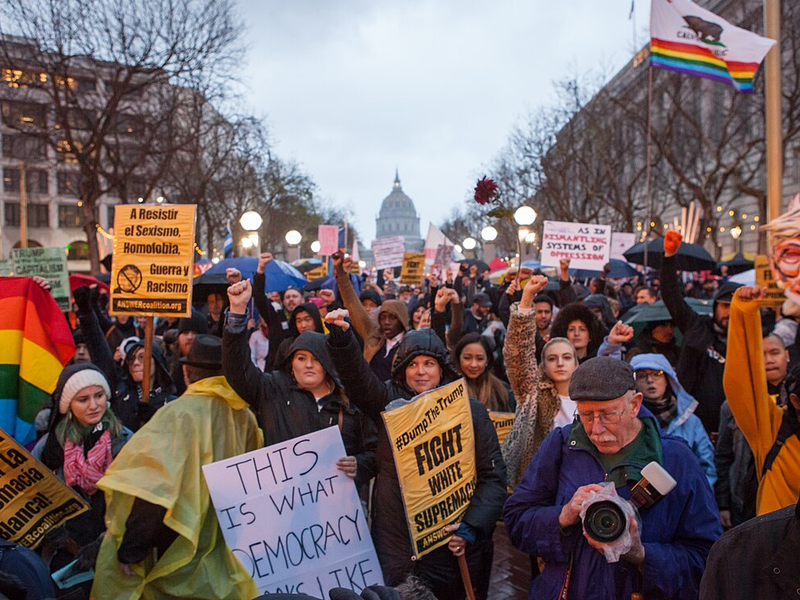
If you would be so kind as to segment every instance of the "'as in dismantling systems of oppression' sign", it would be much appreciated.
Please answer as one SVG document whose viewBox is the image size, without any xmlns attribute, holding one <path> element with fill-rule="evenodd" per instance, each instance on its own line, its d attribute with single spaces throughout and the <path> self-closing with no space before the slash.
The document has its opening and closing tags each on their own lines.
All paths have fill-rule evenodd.
<svg viewBox="0 0 800 600">
<path fill-rule="evenodd" d="M 111 314 L 133 314 L 147 316 L 166 316 L 189 317 L 191 313 L 195 218 L 196 205 L 122 206 L 115 213 L 115 231 L 111 280 Z"/>
<path fill-rule="evenodd" d="M 203 471 L 226 543 L 252 577 L 261 593 L 304 593 L 317 598 L 327 598 L 329 589 L 340 586 L 359 593 L 369 585 L 383 584 L 381 570 L 354 482 L 336 467 L 336 461 L 346 455 L 339 428 L 335 426 L 205 466 Z"/>
<path fill-rule="evenodd" d="M 417 397 L 411 401 L 397 400 L 390 404 L 382 414 L 392 446 L 408 522 L 413 553 L 417 559 L 449 541 L 451 534 L 445 531 L 446 526 L 460 521 L 470 502 L 477 482 L 472 418 L 465 380 L 462 379 Z"/>
<path fill-rule="evenodd" d="M 543 267 L 559 266 L 560 259 L 567 259 L 571 261 L 570 268 L 602 271 L 604 265 L 609 262 L 612 231 L 611 226 L 550 221 L 545 221 L 542 234 L 541 263 Z"/>
<path fill-rule="evenodd" d="M 37 460 L 4 431 L 0 428 L 0 538 L 14 542 L 30 548 L 35 548 L 50 530 L 58 527 L 71 518 L 89 510 L 88 505 L 74 492 L 54 475 L 47 467 Z"/>
</svg>

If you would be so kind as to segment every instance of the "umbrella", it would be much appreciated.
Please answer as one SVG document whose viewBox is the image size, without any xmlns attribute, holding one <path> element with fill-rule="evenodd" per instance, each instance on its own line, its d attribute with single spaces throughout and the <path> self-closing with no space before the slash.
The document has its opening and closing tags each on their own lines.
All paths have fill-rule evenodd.
<svg viewBox="0 0 800 600">
<path fill-rule="evenodd" d="M 496 257 L 488 265 L 492 272 L 507 268 L 509 266 L 507 263 Z"/>
<path fill-rule="evenodd" d="M 720 262 L 716 265 L 719 273 L 722 266 L 728 266 L 728 274 L 732 275 L 753 269 L 754 267 L 754 262 L 745 258 L 743 254 L 739 251 L 731 260 Z"/>
<path fill-rule="evenodd" d="M 638 276 L 638 271 L 628 262 L 618 259 L 612 259 L 609 262 L 611 269 L 607 277 L 614 279 L 621 279 Z M 570 270 L 571 275 L 579 280 L 590 279 L 601 276 L 602 272 L 583 269 Z"/>
<path fill-rule="evenodd" d="M 91 276 L 79 274 L 71 274 L 69 277 L 70 290 L 72 291 L 79 287 L 84 286 L 91 287 L 89 286 L 96 285 L 102 291 L 109 292 L 109 285 Z"/>
<path fill-rule="evenodd" d="M 258 265 L 258 259 L 254 257 L 238 257 L 222 260 L 199 277 L 195 278 L 193 288 L 193 300 L 197 301 L 202 300 L 210 293 L 225 293 L 228 286 L 225 274 L 227 268 L 235 268 L 239 270 L 244 278 L 249 279 L 253 276 Z M 265 291 L 269 293 L 275 291 L 284 291 L 290 286 L 301 288 L 306 282 L 305 277 L 291 265 L 282 261 L 273 260 L 266 264 L 265 272 L 266 280 Z"/>
<path fill-rule="evenodd" d="M 486 271 L 490 271 L 489 265 L 485 262 L 481 260 L 475 259 L 466 259 L 459 262 L 462 264 L 466 264 L 470 267 L 473 266 L 477 266 L 478 273 L 482 273 Z"/>
<path fill-rule="evenodd" d="M 676 270 L 687 271 L 693 272 L 714 269 L 714 261 L 710 254 L 701 246 L 685 242 L 680 245 L 676 258 Z M 658 238 L 647 242 L 648 266 L 653 268 L 660 269 L 664 252 L 663 247 L 663 238 Z M 640 242 L 626 251 L 623 255 L 628 262 L 638 264 L 644 264 L 644 242 Z"/>
<path fill-rule="evenodd" d="M 298 271 L 304 274 L 317 268 L 321 266 L 323 262 L 318 259 L 310 258 L 302 258 L 296 260 L 291 263 Z"/>
<path fill-rule="evenodd" d="M 324 276 L 311 281 L 306 283 L 302 288 L 305 291 L 317 291 L 325 287 L 329 282 L 333 283 L 336 279 L 332 276 Z"/>
<path fill-rule="evenodd" d="M 742 284 L 748 286 L 756 286 L 756 276 L 755 269 L 751 269 L 749 270 L 743 271 L 729 278 L 728 281 Z"/>
<path fill-rule="evenodd" d="M 625 316 L 624 323 L 634 328 L 635 336 L 638 336 L 650 322 L 669 321 L 673 319 L 663 301 L 660 300 L 652 304 L 645 303 L 637 305 L 628 310 Z M 713 312 L 713 301 L 688 298 L 684 301 L 697 313 L 703 315 L 711 315 Z"/>
</svg>

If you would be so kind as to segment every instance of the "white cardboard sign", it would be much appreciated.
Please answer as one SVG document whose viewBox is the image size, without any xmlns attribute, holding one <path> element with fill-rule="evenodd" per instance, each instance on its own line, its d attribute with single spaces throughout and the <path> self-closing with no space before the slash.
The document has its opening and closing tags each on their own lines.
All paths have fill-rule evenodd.
<svg viewBox="0 0 800 600">
<path fill-rule="evenodd" d="M 545 221 L 543 228 L 541 259 L 542 266 L 549 267 L 557 267 L 561 259 L 567 258 L 571 260 L 570 268 L 600 271 L 610 261 L 611 226 L 590 224 L 549 221 Z"/>
<path fill-rule="evenodd" d="M 374 240 L 372 244 L 373 254 L 375 265 L 377 269 L 381 269 L 390 268 L 402 265 L 405 251 L 405 241 L 402 235 Z"/>
<path fill-rule="evenodd" d="M 203 470 L 220 526 L 227 544 L 254 579 L 260 593 L 304 593 L 317 598 L 327 598 L 330 588 L 343 587 L 358 593 L 368 585 L 383 584 L 381 570 L 354 482 L 336 467 L 336 461 L 346 455 L 340 432 L 334 425 L 326 429 L 205 466 Z"/>
<path fill-rule="evenodd" d="M 325 256 L 330 256 L 338 251 L 338 233 L 339 229 L 337 225 L 320 225 L 318 228 L 318 240 L 320 244 L 319 254 Z"/>
<path fill-rule="evenodd" d="M 610 258 L 613 259 L 626 260 L 623 253 L 636 244 L 636 234 L 627 232 L 613 232 L 612 236 Z"/>
</svg>

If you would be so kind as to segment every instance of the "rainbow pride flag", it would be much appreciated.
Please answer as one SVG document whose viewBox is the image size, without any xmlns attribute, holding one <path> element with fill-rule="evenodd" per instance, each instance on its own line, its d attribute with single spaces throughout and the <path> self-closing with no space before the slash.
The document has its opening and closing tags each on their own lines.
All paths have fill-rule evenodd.
<svg viewBox="0 0 800 600">
<path fill-rule="evenodd" d="M 651 13 L 651 30 L 650 63 L 652 67 L 684 73 L 723 82 L 744 93 L 752 93 L 755 74 L 767 53 L 776 42 L 731 24 L 713 13 L 698 6 L 689 0 L 652 0 Z"/>
<path fill-rule="evenodd" d="M 24 444 L 35 438 L 34 419 L 39 410 L 47 404 L 63 368 L 76 351 L 69 327 L 63 314 L 50 294 L 41 289 L 31 278 L 15 277 L 2 277 L 0 281 L 0 429 L 12 434 L 17 441 Z"/>
</svg>

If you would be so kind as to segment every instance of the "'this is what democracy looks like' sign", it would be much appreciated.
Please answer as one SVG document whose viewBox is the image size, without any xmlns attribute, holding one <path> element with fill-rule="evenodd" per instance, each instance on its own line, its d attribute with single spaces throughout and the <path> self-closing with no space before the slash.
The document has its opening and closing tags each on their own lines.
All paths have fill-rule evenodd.
<svg viewBox="0 0 800 600">
<path fill-rule="evenodd" d="M 116 211 L 111 282 L 111 314 L 132 314 L 146 316 L 162 316 L 189 317 L 191 312 L 195 219 L 196 205 L 191 205 L 128 206 Z"/>
<path fill-rule="evenodd" d="M 381 570 L 354 482 L 336 467 L 336 461 L 346 455 L 339 428 L 335 426 L 203 467 L 204 474 L 226 543 L 253 578 L 260 593 L 303 593 L 319 598 L 327 598 L 330 588 L 343 587 L 359 593 L 369 585 L 383 585 Z"/>
<path fill-rule="evenodd" d="M 477 479 L 474 436 L 471 413 L 465 380 L 461 379 L 408 401 L 399 400 L 397 408 L 390 404 L 382 414 L 392 446 L 408 522 L 414 556 L 418 558 L 447 543 L 452 535 L 444 530 L 447 525 L 459 522 L 473 495 Z"/>
</svg>

